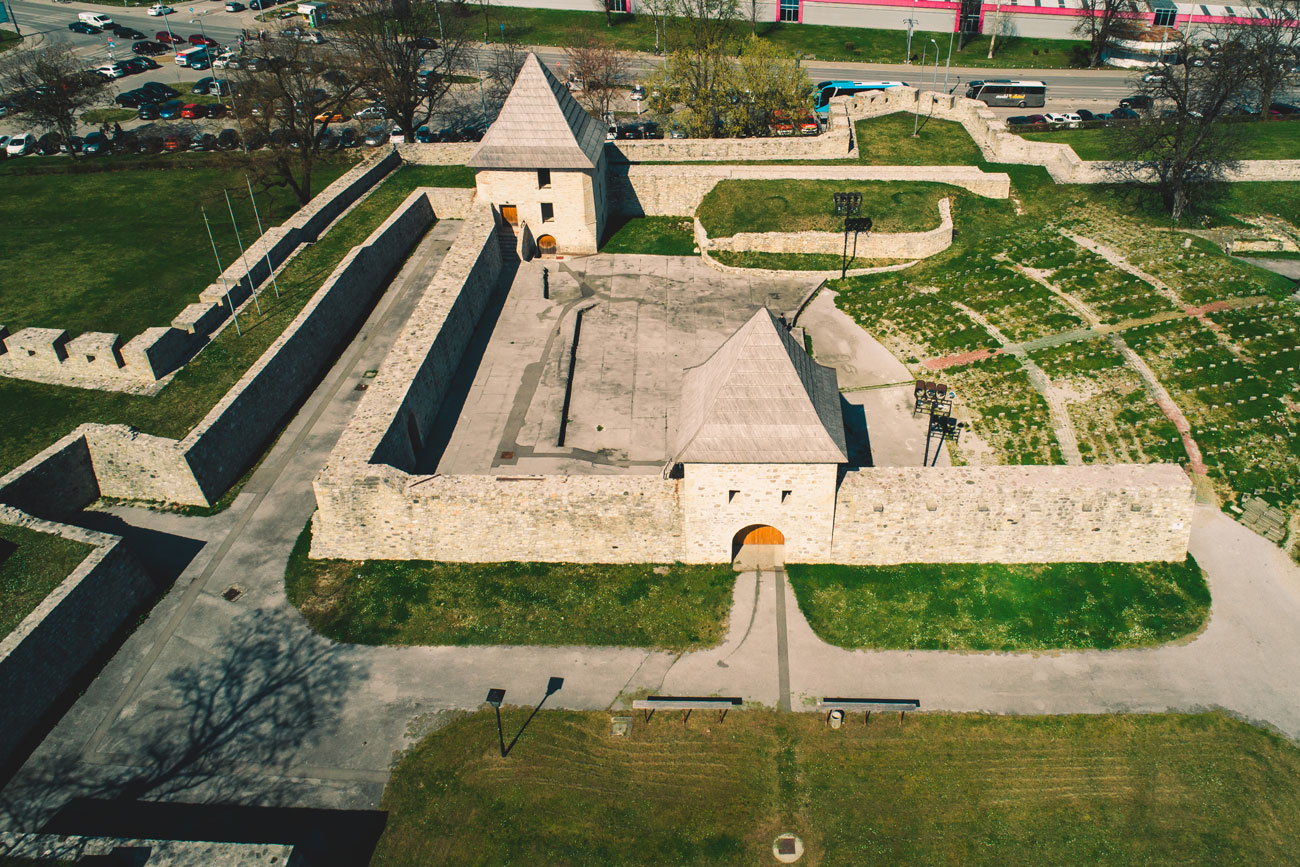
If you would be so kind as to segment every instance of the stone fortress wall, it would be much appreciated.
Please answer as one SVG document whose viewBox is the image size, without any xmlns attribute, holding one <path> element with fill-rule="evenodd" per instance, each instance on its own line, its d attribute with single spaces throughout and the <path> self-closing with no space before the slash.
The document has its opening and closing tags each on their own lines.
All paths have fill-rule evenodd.
<svg viewBox="0 0 1300 867">
<path fill-rule="evenodd" d="M 417 190 L 377 229 L 345 257 L 281 335 L 186 437 L 179 441 L 142 433 L 124 425 L 85 424 L 0 479 L 0 502 L 44 516 L 81 508 L 100 496 L 191 505 L 209 505 L 249 468 L 295 406 L 307 395 L 369 312 L 388 280 L 436 217 L 427 191 Z M 432 193 L 455 217 L 463 214 L 469 190 Z"/>
<path fill-rule="evenodd" d="M 738 233 L 731 236 L 710 238 L 696 218 L 696 238 L 703 251 L 755 251 L 777 253 L 842 255 L 845 245 L 844 232 L 824 232 L 814 231 L 798 232 Z M 934 229 L 921 232 L 891 233 L 861 233 L 857 239 L 849 241 L 850 254 L 869 259 L 919 259 L 934 255 L 950 247 L 954 238 L 950 199 L 942 198 L 938 205 L 940 225 Z"/>
<path fill-rule="evenodd" d="M 1105 161 L 1082 161 L 1070 146 L 1057 143 L 1032 141 L 1009 131 L 1005 122 L 983 103 L 952 94 L 924 91 L 914 88 L 898 88 L 832 100 L 833 111 L 843 104 L 852 121 L 899 112 L 919 111 L 923 115 L 961 123 L 989 162 L 1044 166 L 1056 183 L 1087 184 L 1112 182 Z M 1233 181 L 1300 181 L 1300 160 L 1244 160 L 1226 179 Z"/>
<path fill-rule="evenodd" d="M 0 324 L 0 375 L 86 388 L 154 393 L 165 384 L 165 378 L 200 352 L 230 322 L 232 309 L 237 310 L 250 301 L 253 290 L 269 280 L 271 273 L 292 258 L 304 243 L 313 241 L 345 211 L 401 162 L 395 151 L 388 151 L 370 156 L 334 182 L 281 225 L 269 229 L 226 269 L 217 281 L 200 292 L 198 301 L 185 307 L 168 326 L 152 327 L 123 343 L 121 335 L 92 331 L 73 337 L 59 328 L 25 328 L 11 335 Z"/>
</svg>

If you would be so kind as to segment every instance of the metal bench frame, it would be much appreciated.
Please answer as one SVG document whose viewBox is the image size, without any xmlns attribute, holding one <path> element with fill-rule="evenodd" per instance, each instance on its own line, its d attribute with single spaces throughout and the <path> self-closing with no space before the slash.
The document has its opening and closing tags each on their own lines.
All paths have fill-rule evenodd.
<svg viewBox="0 0 1300 867">
<path fill-rule="evenodd" d="M 721 723 L 730 709 L 741 706 L 743 699 L 739 697 L 696 696 L 649 696 L 647 699 L 633 700 L 633 709 L 644 711 L 644 722 L 648 723 L 658 709 L 682 711 L 682 725 L 687 723 L 693 710 L 718 710 L 718 722 Z"/>
</svg>

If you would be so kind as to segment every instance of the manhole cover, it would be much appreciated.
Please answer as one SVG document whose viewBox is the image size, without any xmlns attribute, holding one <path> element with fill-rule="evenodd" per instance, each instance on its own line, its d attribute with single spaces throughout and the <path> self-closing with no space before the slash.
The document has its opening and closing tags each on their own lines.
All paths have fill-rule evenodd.
<svg viewBox="0 0 1300 867">
<path fill-rule="evenodd" d="M 798 861 L 804 853 L 804 847 L 802 841 L 796 835 L 788 833 L 778 837 L 773 844 L 773 855 L 780 863 L 792 863 Z"/>
<path fill-rule="evenodd" d="M 221 594 L 222 598 L 230 602 L 234 602 L 240 598 L 244 592 L 243 588 L 242 588 L 237 585 L 232 585 Z"/>
<path fill-rule="evenodd" d="M 611 716 L 610 736 L 619 737 L 627 736 L 630 732 L 632 724 L 632 716 Z"/>
<path fill-rule="evenodd" d="M 513 460 L 515 457 L 515 451 L 502 451 L 500 455 L 500 459 L 505 460 Z"/>
</svg>

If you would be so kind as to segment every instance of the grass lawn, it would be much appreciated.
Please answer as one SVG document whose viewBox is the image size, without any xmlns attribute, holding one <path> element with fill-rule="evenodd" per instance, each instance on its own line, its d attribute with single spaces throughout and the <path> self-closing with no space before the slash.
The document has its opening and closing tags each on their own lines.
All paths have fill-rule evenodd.
<svg viewBox="0 0 1300 867">
<path fill-rule="evenodd" d="M 695 255 L 692 221 L 686 218 L 658 216 L 637 218 L 611 217 L 607 228 L 608 238 L 600 250 L 604 253 L 637 254 L 684 256 Z"/>
<path fill-rule="evenodd" d="M 99 124 L 109 124 L 133 119 L 138 115 L 136 110 L 124 108 L 96 108 L 85 112 L 80 116 L 83 123 L 98 125 Z"/>
<path fill-rule="evenodd" d="M 16 32 L 5 29 L 0 29 L 0 52 L 15 47 L 22 41 Z"/>
<path fill-rule="evenodd" d="M 1069 648 L 1114 648 L 1158 645 L 1193 633 L 1202 626 L 1209 611 L 1210 595 L 1201 570 L 1190 557 L 1184 563 L 1082 563 L 1014 565 L 983 564 L 918 564 L 888 567 L 864 567 L 829 565 L 788 565 L 788 573 L 800 607 L 815 632 L 829 643 L 850 648 L 1024 651 Z"/>
<path fill-rule="evenodd" d="M 1033 865 L 1290 864 L 1300 809 L 1300 750 L 1283 738 L 1216 713 L 1013 717 L 911 713 L 901 727 L 891 718 L 863 727 L 860 715 L 837 732 L 825 728 L 821 714 L 737 711 L 720 724 L 700 713 L 685 727 L 670 713 L 644 724 L 638 713 L 626 738 L 609 737 L 609 713 L 540 712 L 526 728 L 506 760 L 499 757 L 495 716 L 489 709 L 458 719 L 430 735 L 399 760 L 380 803 L 389 815 L 371 867 L 474 864 L 749 865 L 776 863 L 770 853 L 777 834 L 794 831 L 805 843 L 804 864 Z M 506 744 L 528 719 L 528 707 L 503 711 Z"/>
<path fill-rule="evenodd" d="M 676 650 L 714 645 L 722 639 L 736 575 L 728 564 L 704 566 L 525 563 L 460 564 L 423 561 L 353 561 L 309 559 L 310 526 L 297 541 L 286 572 L 286 593 L 315 630 L 335 640 L 374 645 L 471 645 L 475 644 L 648 646 Z"/>
<path fill-rule="evenodd" d="M 1253 160 L 1300 159 L 1300 123 L 1286 121 L 1245 122 L 1231 125 L 1241 134 L 1242 148 L 1239 158 Z M 1113 158 L 1113 129 L 1102 128 L 1069 129 L 1053 131 L 1026 131 L 1019 134 L 1029 140 L 1071 145 L 1081 160 L 1104 160 Z"/>
<path fill-rule="evenodd" d="M 9 525 L 0 525 L 0 639 L 8 635 L 90 553 L 93 547 L 54 535 Z"/>
<path fill-rule="evenodd" d="M 82 173 L 19 175 L 4 178 L 5 195 L 0 198 L 0 224 L 6 227 L 5 255 L 0 256 L 0 310 L 11 333 L 30 326 L 64 328 L 73 333 L 103 331 L 121 334 L 125 342 L 150 326 L 165 326 L 218 275 L 199 208 L 206 207 L 223 265 L 230 265 L 240 254 L 222 190 L 229 188 L 243 242 L 251 243 L 258 235 L 242 169 L 182 166 Z M 295 197 L 285 188 L 258 195 L 257 206 L 265 229 L 280 224 L 298 209 Z M 318 192 L 350 168 L 351 163 L 339 161 L 322 165 L 313 182 Z M 65 157 L 56 157 L 66 168 L 72 162 Z"/>
<path fill-rule="evenodd" d="M 891 233 L 924 231 L 937 228 L 940 222 L 937 202 L 946 195 L 955 199 L 962 191 L 958 188 L 936 183 L 785 180 L 722 180 L 705 196 L 696 214 L 711 237 L 725 237 L 744 232 L 842 231 L 844 218 L 833 215 L 832 194 L 839 191 L 862 193 L 861 213 L 874 219 L 873 231 Z"/>
<path fill-rule="evenodd" d="M 599 11 L 585 12 L 511 7 L 507 13 L 497 9 L 489 12 L 489 34 L 491 41 L 499 41 L 503 22 L 505 37 L 524 45 L 569 46 L 584 38 L 593 38 L 625 50 L 651 52 L 655 49 L 654 23 L 649 15 L 614 14 L 612 27 L 607 25 L 605 15 Z M 757 33 L 791 55 L 801 54 L 810 59 L 890 63 L 901 63 L 906 60 L 907 38 L 903 31 L 768 22 L 758 24 Z M 960 49 L 954 44 L 952 58 L 953 66 L 1012 68 L 1068 68 L 1072 48 L 1082 43 L 1058 40 L 1033 40 L 1017 37 L 999 38 L 994 59 L 987 59 L 988 40 L 980 37 Z M 918 32 L 913 35 L 912 47 L 916 60 L 920 60 L 922 46 L 932 34 L 941 44 L 944 58 L 948 55 L 947 34 Z M 469 7 L 479 14 L 470 31 L 484 34 L 483 17 L 478 7 Z M 738 22 L 735 34 L 746 37 L 750 31 L 746 22 Z M 932 72 L 933 52 L 927 56 L 927 68 Z M 670 47 L 674 25 L 670 22 L 667 29 Z M 919 84 L 920 68 L 914 76 Z"/>
<path fill-rule="evenodd" d="M 403 167 L 395 171 L 362 203 L 355 208 L 316 243 L 304 249 L 277 279 L 282 297 L 277 301 L 272 291 L 262 293 L 262 317 L 252 313 L 241 314 L 242 337 L 229 327 L 155 397 L 83 390 L 0 377 L 0 424 L 6 435 L 0 439 L 0 474 L 7 472 L 83 422 L 124 423 L 156 435 L 177 438 L 184 436 L 282 332 L 351 248 L 362 241 L 389 216 L 394 208 L 417 186 L 430 186 L 442 167 Z M 193 255 L 200 256 L 203 248 L 190 246 Z"/>
<path fill-rule="evenodd" d="M 809 271 L 819 271 L 840 270 L 844 264 L 842 256 L 826 254 L 789 254 L 746 251 L 711 251 L 710 256 L 721 264 L 734 267 L 780 270 Z M 847 268 L 852 269 L 867 268 L 900 263 L 909 260 L 895 260 L 869 259 L 859 258 L 850 258 Z"/>
<path fill-rule="evenodd" d="M 859 151 L 859 163 L 870 165 L 979 165 L 983 160 L 979 149 L 961 124 L 956 122 L 923 117 L 918 121 L 912 113 L 899 112 L 856 122 L 855 128 Z M 918 129 L 917 138 L 912 136 L 914 127 Z"/>
</svg>

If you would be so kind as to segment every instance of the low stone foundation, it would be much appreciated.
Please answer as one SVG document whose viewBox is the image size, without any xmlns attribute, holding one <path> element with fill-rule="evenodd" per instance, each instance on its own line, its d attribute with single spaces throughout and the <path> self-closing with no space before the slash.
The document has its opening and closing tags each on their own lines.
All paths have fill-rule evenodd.
<svg viewBox="0 0 1300 867">
<path fill-rule="evenodd" d="M 951 246 L 953 237 L 953 224 L 949 198 L 939 200 L 940 225 L 935 229 L 923 232 L 899 233 L 861 233 L 855 242 L 850 240 L 851 255 L 869 259 L 922 259 L 940 252 Z M 844 252 L 845 233 L 808 231 L 788 233 L 740 233 L 731 236 L 703 238 L 701 249 L 712 251 L 749 251 L 791 254 L 822 254 L 839 256 Z"/>
</svg>

